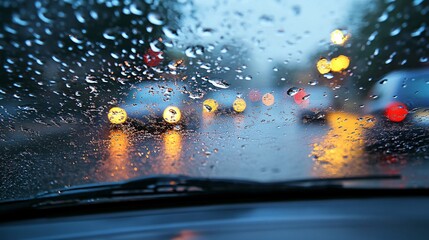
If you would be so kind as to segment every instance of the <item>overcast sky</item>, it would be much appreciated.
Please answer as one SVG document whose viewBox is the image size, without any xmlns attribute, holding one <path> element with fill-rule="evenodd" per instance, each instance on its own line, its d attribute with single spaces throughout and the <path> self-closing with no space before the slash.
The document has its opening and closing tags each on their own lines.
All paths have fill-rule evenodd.
<svg viewBox="0 0 429 240">
<path fill-rule="evenodd" d="M 282 62 L 287 61 L 291 64 L 315 64 L 309 62 L 309 57 L 320 49 L 321 50 L 328 48 L 330 43 L 330 34 L 334 29 L 339 28 L 351 30 L 355 26 L 347 26 L 350 22 L 349 14 L 353 11 L 352 7 L 356 6 L 355 2 L 364 2 L 365 0 L 346 1 L 330 0 L 283 1 L 259 0 L 250 1 L 242 0 L 229 1 L 223 0 L 217 1 L 193 0 L 193 7 L 187 10 L 196 10 L 191 14 L 185 14 L 183 25 L 181 42 L 187 44 L 206 44 L 234 40 L 242 43 L 250 49 L 252 66 L 252 74 L 260 73 L 266 74 L 272 71 L 273 63 L 268 61 L 269 57 L 275 62 Z M 202 31 L 202 28 L 209 28 L 213 30 L 212 34 Z M 189 29 L 193 30 L 192 34 Z"/>
</svg>

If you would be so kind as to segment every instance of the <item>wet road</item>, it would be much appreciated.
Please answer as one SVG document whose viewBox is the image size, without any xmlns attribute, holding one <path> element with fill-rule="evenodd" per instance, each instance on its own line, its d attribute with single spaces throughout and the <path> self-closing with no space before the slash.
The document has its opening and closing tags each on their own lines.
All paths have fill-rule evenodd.
<svg viewBox="0 0 429 240">
<path fill-rule="evenodd" d="M 345 113 L 330 113 L 327 124 L 302 125 L 297 118 L 300 107 L 287 99 L 282 99 L 270 107 L 259 104 L 250 104 L 243 114 L 203 114 L 198 110 L 200 122 L 197 129 L 183 130 L 169 130 L 159 134 L 150 134 L 143 132 L 132 132 L 111 128 L 105 119 L 93 124 L 83 125 L 63 124 L 59 126 L 43 127 L 37 124 L 24 128 L 18 126 L 15 130 L 2 134 L 0 158 L 1 179 L 0 194 L 1 199 L 23 197 L 27 197 L 41 191 L 86 183 L 114 181 L 155 174 L 184 174 L 193 176 L 239 178 L 265 181 L 315 177 L 344 176 L 377 173 L 409 173 L 414 176 L 420 172 L 422 176 L 429 166 L 423 158 L 412 154 L 398 155 L 370 154 L 365 151 L 364 131 L 371 125 L 356 115 Z"/>
</svg>

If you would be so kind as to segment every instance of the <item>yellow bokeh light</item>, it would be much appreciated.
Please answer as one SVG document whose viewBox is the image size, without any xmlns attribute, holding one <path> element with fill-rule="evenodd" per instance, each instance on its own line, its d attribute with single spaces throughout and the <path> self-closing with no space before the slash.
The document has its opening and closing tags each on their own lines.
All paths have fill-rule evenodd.
<svg viewBox="0 0 429 240">
<path fill-rule="evenodd" d="M 246 102 L 241 98 L 237 98 L 233 103 L 233 107 L 234 111 L 239 112 L 237 113 L 243 112 L 246 108 Z"/>
<path fill-rule="evenodd" d="M 218 108 L 218 104 L 216 100 L 212 99 L 208 99 L 203 102 L 203 111 L 206 112 L 215 112 Z"/>
<path fill-rule="evenodd" d="M 114 107 L 110 109 L 108 113 L 108 118 L 110 122 L 110 123 L 115 124 L 120 124 L 124 123 L 127 119 L 127 114 L 125 110 L 121 108 L 118 107 Z"/>
<path fill-rule="evenodd" d="M 270 106 L 274 104 L 275 100 L 274 95 L 270 93 L 267 93 L 263 95 L 262 100 L 263 104 L 267 106 Z"/>
<path fill-rule="evenodd" d="M 163 115 L 163 117 L 166 122 L 171 124 L 179 122 L 181 119 L 181 113 L 180 109 L 174 106 L 169 106 L 164 110 Z"/>
<path fill-rule="evenodd" d="M 318 70 L 320 74 L 324 74 L 329 73 L 331 69 L 331 65 L 329 61 L 325 58 L 321 58 L 317 63 L 317 70 Z"/>
<path fill-rule="evenodd" d="M 338 45 L 342 45 L 348 40 L 349 36 L 350 35 L 345 35 L 342 30 L 337 29 L 332 32 L 331 33 L 330 38 L 331 36 L 331 42 L 334 44 Z"/>
<path fill-rule="evenodd" d="M 330 66 L 332 71 L 335 72 L 339 72 L 343 70 L 348 68 L 350 63 L 350 61 L 348 57 L 343 55 L 339 55 L 338 57 L 332 59 L 331 62 Z"/>
</svg>

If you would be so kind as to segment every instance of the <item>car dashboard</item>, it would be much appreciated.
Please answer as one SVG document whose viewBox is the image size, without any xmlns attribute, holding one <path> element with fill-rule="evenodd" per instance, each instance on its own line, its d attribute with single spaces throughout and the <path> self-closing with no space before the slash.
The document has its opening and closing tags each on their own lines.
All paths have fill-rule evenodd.
<svg viewBox="0 0 429 240">
<path fill-rule="evenodd" d="M 235 204 L 227 204 L 206 206 L 171 208 L 152 210 L 140 210 L 66 217 L 44 218 L 8 222 L 0 224 L 0 234 L 2 239 L 224 239 L 358 239 L 427 239 L 429 232 L 429 197 L 406 197 L 386 197 L 355 199 L 313 200 Z"/>
</svg>

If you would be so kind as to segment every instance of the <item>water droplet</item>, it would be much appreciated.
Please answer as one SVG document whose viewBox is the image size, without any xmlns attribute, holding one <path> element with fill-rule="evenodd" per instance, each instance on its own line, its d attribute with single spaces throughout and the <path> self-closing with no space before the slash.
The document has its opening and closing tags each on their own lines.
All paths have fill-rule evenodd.
<svg viewBox="0 0 429 240">
<path fill-rule="evenodd" d="M 210 36 L 215 32 L 215 30 L 211 28 L 201 28 L 199 31 L 201 36 L 205 37 Z"/>
<path fill-rule="evenodd" d="M 375 31 L 369 36 L 368 41 L 371 41 L 369 42 L 373 41 L 378 34 L 378 31 Z"/>
<path fill-rule="evenodd" d="M 303 95 L 302 100 L 308 100 L 310 98 L 310 94 L 308 94 L 304 96 Z"/>
<path fill-rule="evenodd" d="M 17 14 L 13 14 L 12 19 L 13 22 L 21 26 L 27 26 L 28 24 L 28 22 L 21 19 Z"/>
<path fill-rule="evenodd" d="M 114 35 L 112 30 L 107 30 L 103 33 L 103 37 L 108 40 L 114 40 L 116 39 L 115 35 Z"/>
<path fill-rule="evenodd" d="M 326 73 L 328 74 L 324 74 L 323 76 L 328 79 L 331 79 L 335 76 L 331 73 Z"/>
<path fill-rule="evenodd" d="M 425 24 L 422 24 L 418 29 L 411 33 L 411 36 L 414 37 L 420 36 L 425 30 L 426 27 Z"/>
<path fill-rule="evenodd" d="M 152 51 L 156 52 L 160 52 L 164 51 L 165 47 L 165 46 L 162 41 L 157 40 L 153 40 L 155 41 L 150 42 L 150 44 L 149 44 Z"/>
<path fill-rule="evenodd" d="M 299 5 L 296 5 L 292 6 L 292 9 L 295 15 L 299 15 L 301 11 L 301 7 Z"/>
<path fill-rule="evenodd" d="M 309 81 L 309 83 L 308 84 L 312 86 L 314 86 L 318 84 L 318 81 L 316 80 L 312 80 L 314 81 Z"/>
<path fill-rule="evenodd" d="M 190 93 L 189 94 L 189 98 L 194 99 L 201 99 L 203 98 L 205 94 L 202 92 L 195 92 L 197 93 L 192 92 Z"/>
<path fill-rule="evenodd" d="M 4 30 L 9 33 L 11 34 L 15 34 L 18 32 L 16 30 L 7 25 L 4 25 Z"/>
<path fill-rule="evenodd" d="M 89 76 L 91 75 L 87 76 L 86 75 L 85 81 L 88 83 L 93 84 L 97 83 L 97 81 L 95 77 L 93 76 Z"/>
<path fill-rule="evenodd" d="M 263 14 L 265 15 L 260 16 L 259 20 L 262 24 L 267 25 L 271 25 L 274 20 L 274 17 L 269 15 Z"/>
<path fill-rule="evenodd" d="M 79 44 L 80 44 L 84 41 L 79 39 L 73 35 L 69 35 L 70 41 L 71 39 L 74 43 Z"/>
<path fill-rule="evenodd" d="M 85 19 L 84 18 L 82 15 L 82 13 L 77 11 L 76 13 L 75 11 L 75 16 L 76 18 L 79 22 L 84 24 L 85 23 Z"/>
<path fill-rule="evenodd" d="M 129 9 L 132 14 L 140 16 L 143 15 L 143 11 L 137 8 L 136 4 L 134 3 L 130 5 Z"/>
<path fill-rule="evenodd" d="M 178 36 L 178 32 L 175 30 L 171 28 L 168 27 L 164 27 L 162 28 L 163 32 L 166 36 L 167 37 L 171 39 L 176 39 Z"/>
<path fill-rule="evenodd" d="M 20 105 L 22 106 L 18 106 L 18 110 L 19 109 L 23 111 L 32 111 L 37 112 L 37 110 L 35 108 L 28 105 Z"/>
<path fill-rule="evenodd" d="M 44 8 L 40 8 L 38 12 L 38 16 L 43 22 L 48 23 L 48 24 L 52 22 L 52 20 L 46 17 L 45 14 L 48 11 Z"/>
<path fill-rule="evenodd" d="M 395 36 L 399 34 L 401 30 L 401 28 L 399 27 L 397 28 L 392 29 L 391 33 L 390 31 L 390 36 Z"/>
<path fill-rule="evenodd" d="M 384 79 L 380 81 L 379 84 L 386 84 L 388 80 L 386 79 Z"/>
<path fill-rule="evenodd" d="M 194 46 L 186 48 L 185 51 L 186 56 L 190 57 L 191 58 L 196 58 L 198 54 L 199 55 L 203 55 L 204 53 L 204 47 L 203 47 L 199 45 L 198 46 Z"/>
<path fill-rule="evenodd" d="M 379 53 L 379 48 L 376 48 L 374 51 L 374 56 L 377 56 Z"/>
<path fill-rule="evenodd" d="M 413 5 L 415 6 L 419 5 L 424 1 L 422 0 L 413 0 Z"/>
<path fill-rule="evenodd" d="M 287 90 L 287 95 L 292 96 L 293 96 L 299 92 L 299 88 L 295 87 L 292 87 Z"/>
<path fill-rule="evenodd" d="M 157 13 L 152 12 L 148 14 L 148 18 L 149 22 L 155 25 L 163 25 L 165 20 L 164 19 L 161 15 Z"/>
<path fill-rule="evenodd" d="M 388 13 L 387 12 L 383 12 L 383 14 L 378 18 L 378 22 L 383 22 L 387 20 L 388 18 Z"/>
<path fill-rule="evenodd" d="M 59 63 L 61 62 L 61 60 L 55 56 L 50 57 L 56 62 Z"/>
<path fill-rule="evenodd" d="M 95 20 L 99 19 L 98 18 L 98 13 L 92 10 L 90 12 L 90 16 Z"/>
<path fill-rule="evenodd" d="M 229 88 L 230 85 L 226 82 L 222 80 L 207 80 L 214 86 L 220 88 L 225 89 Z"/>
</svg>

